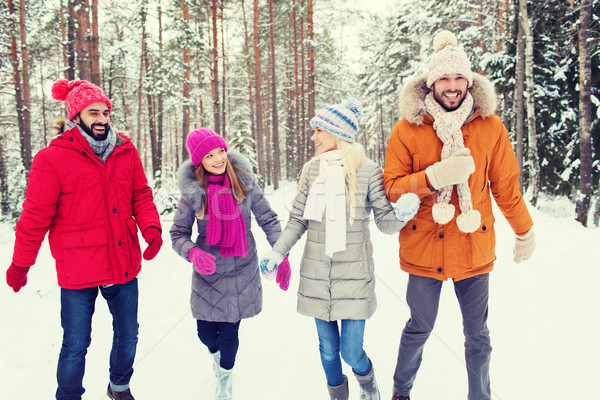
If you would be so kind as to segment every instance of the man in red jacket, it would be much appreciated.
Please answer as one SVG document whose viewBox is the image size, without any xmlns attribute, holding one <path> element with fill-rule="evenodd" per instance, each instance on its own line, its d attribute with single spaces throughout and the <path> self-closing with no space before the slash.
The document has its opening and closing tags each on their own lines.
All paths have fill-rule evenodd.
<svg viewBox="0 0 600 400">
<path fill-rule="evenodd" d="M 142 255 L 138 238 L 138 226 L 148 246 L 142 256 L 147 260 L 154 258 L 162 245 L 160 219 L 138 153 L 129 138 L 114 131 L 110 125 L 111 102 L 99 87 L 89 82 L 58 80 L 52 87 L 52 98 L 67 102 L 68 119 L 48 147 L 38 152 L 33 160 L 21 216 L 16 226 L 16 236 L 12 263 L 6 272 L 7 282 L 17 293 L 27 282 L 27 273 L 34 262 L 47 231 L 52 254 L 56 261 L 58 283 L 61 288 L 61 323 L 64 333 L 57 369 L 58 388 L 55 395 L 57 400 L 79 400 L 85 391 L 82 385 L 87 349 L 91 341 L 91 322 L 98 291 L 105 298 L 113 318 L 114 339 L 110 357 L 110 380 L 107 391 L 112 400 L 133 399 L 129 387 L 137 345 L 138 325 L 137 318 L 138 296 L 137 276 L 141 268 Z"/>
<path fill-rule="evenodd" d="M 402 119 L 393 129 L 386 152 L 383 184 L 391 201 L 396 201 L 403 193 L 414 192 L 422 199 L 418 213 L 399 234 L 401 268 L 409 274 L 406 296 L 411 315 L 402 333 L 394 379 L 393 400 L 407 400 L 421 363 L 424 346 L 435 325 L 443 282 L 452 278 L 463 319 L 469 400 L 491 400 L 489 373 L 491 346 L 487 324 L 490 271 L 496 258 L 492 196 L 515 233 L 514 262 L 530 258 L 535 247 L 531 218 L 519 189 L 519 168 L 507 131 L 500 118 L 496 114 L 496 95 L 492 84 L 484 77 L 471 71 L 471 64 L 464 50 L 458 47 L 456 37 L 448 31 L 443 31 L 434 38 L 435 53 L 431 57 L 428 73 L 414 78 L 404 84 L 399 102 Z"/>
</svg>

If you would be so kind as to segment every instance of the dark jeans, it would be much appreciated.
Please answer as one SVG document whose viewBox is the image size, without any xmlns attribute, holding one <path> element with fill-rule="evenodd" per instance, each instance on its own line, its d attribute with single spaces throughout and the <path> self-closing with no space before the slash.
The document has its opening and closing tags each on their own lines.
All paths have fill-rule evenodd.
<svg viewBox="0 0 600 400">
<path fill-rule="evenodd" d="M 354 371 L 360 375 L 365 375 L 369 373 L 371 366 L 369 359 L 363 348 L 363 343 L 365 324 L 365 320 L 341 320 L 341 333 L 338 325 L 338 321 L 326 321 L 315 318 L 319 340 L 319 347 L 321 360 L 325 373 L 327 382 L 329 386 L 337 386 L 343 383 L 343 375 L 342 371 L 341 358 L 352 367 Z"/>
<path fill-rule="evenodd" d="M 94 287 L 82 289 L 61 289 L 61 323 L 63 330 L 63 341 L 58 362 L 57 373 L 58 388 L 56 394 L 56 400 L 80 400 L 85 390 L 82 385 L 85 368 L 85 357 L 91 341 L 91 328 L 92 318 L 95 308 L 95 302 L 99 291 L 108 303 L 109 310 L 113 318 L 113 341 L 110 357 L 110 381 L 115 391 L 122 391 L 127 389 L 133 372 L 133 366 L 138 338 L 138 324 L 137 320 L 138 302 L 138 288 L 137 277 L 127 283 L 105 287 Z"/>
<path fill-rule="evenodd" d="M 468 378 L 468 400 L 491 400 L 489 372 L 490 358 L 492 349 L 487 324 L 489 289 L 489 273 L 462 280 L 454 283 L 455 292 L 461 309 L 465 339 L 465 356 Z M 432 278 L 410 275 L 407 288 L 407 302 L 411 311 L 411 317 L 404 328 L 401 339 L 394 379 L 394 389 L 398 394 L 409 395 L 422 360 L 424 346 L 432 331 L 437 316 L 441 289 L 443 282 Z"/>
<path fill-rule="evenodd" d="M 197 325 L 198 337 L 211 353 L 219 351 L 221 355 L 220 360 L 220 364 L 221 368 L 229 370 L 234 367 L 236 355 L 239 347 L 239 333 L 240 320 L 236 323 L 216 322 L 197 320 Z"/>
</svg>

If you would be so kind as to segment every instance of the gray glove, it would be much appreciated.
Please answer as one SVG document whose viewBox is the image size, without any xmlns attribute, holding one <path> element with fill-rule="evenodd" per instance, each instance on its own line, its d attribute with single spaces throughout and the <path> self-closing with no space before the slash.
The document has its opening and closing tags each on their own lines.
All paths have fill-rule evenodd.
<svg viewBox="0 0 600 400">
<path fill-rule="evenodd" d="M 435 190 L 438 190 L 444 187 L 453 185 L 467 181 L 468 177 L 475 171 L 475 167 L 473 158 L 470 154 L 470 150 L 467 148 L 462 148 L 455 152 L 451 156 L 436 163 L 426 168 L 426 174 L 429 181 Z"/>
</svg>

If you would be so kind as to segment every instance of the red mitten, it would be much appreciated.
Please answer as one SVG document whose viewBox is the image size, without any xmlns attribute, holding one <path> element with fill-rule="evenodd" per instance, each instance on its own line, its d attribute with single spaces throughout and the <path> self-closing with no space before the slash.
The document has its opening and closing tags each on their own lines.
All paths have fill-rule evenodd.
<svg viewBox="0 0 600 400">
<path fill-rule="evenodd" d="M 6 274 L 7 284 L 12 288 L 15 293 L 19 291 L 22 287 L 26 285 L 27 281 L 27 274 L 30 268 L 28 267 L 21 267 L 11 264 L 9 268 L 7 269 Z"/>
<path fill-rule="evenodd" d="M 192 263 L 196 270 L 201 274 L 206 275 L 210 275 L 214 273 L 216 269 L 215 258 L 214 256 L 204 251 L 197 247 L 193 247 L 188 254 L 188 258 Z"/>
<path fill-rule="evenodd" d="M 152 260 L 158 253 L 162 245 L 163 241 L 160 229 L 152 226 L 145 229 L 142 234 L 144 239 L 148 244 L 148 246 L 142 255 L 145 260 Z"/>
<path fill-rule="evenodd" d="M 288 289 L 291 277 L 291 269 L 289 261 L 287 256 L 285 256 L 282 262 L 277 266 L 277 270 L 276 281 L 279 285 L 282 290 L 285 291 Z"/>
</svg>

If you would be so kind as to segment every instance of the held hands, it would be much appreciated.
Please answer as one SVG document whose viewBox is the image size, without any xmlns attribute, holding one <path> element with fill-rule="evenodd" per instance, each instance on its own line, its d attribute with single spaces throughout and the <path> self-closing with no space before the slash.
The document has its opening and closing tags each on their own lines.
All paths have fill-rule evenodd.
<svg viewBox="0 0 600 400">
<path fill-rule="evenodd" d="M 210 275 L 214 273 L 216 269 L 215 257 L 197 247 L 193 247 L 188 254 L 188 258 L 198 272 L 203 275 Z"/>
<path fill-rule="evenodd" d="M 271 250 L 265 255 L 261 259 L 259 265 L 260 270 L 262 275 L 268 280 L 272 280 L 275 276 L 275 270 L 278 266 L 278 265 L 282 263 L 284 259 L 283 255 L 277 251 Z"/>
<path fill-rule="evenodd" d="M 475 171 L 475 167 L 473 158 L 470 154 L 470 150 L 467 148 L 462 148 L 454 153 L 449 157 L 438 162 L 426 168 L 426 174 L 429 181 L 435 190 L 438 190 L 444 187 L 453 185 L 467 181 L 470 175 Z"/>
<path fill-rule="evenodd" d="M 526 234 L 522 235 L 515 235 L 515 243 L 513 251 L 513 259 L 515 263 L 519 263 L 530 258 L 533 253 L 535 249 L 535 237 L 532 227 Z"/>
<path fill-rule="evenodd" d="M 26 285 L 27 281 L 27 274 L 30 268 L 28 267 L 21 267 L 11 264 L 9 268 L 7 269 L 6 273 L 6 277 L 7 283 L 13 290 L 16 294 L 24 286 Z"/>
<path fill-rule="evenodd" d="M 143 231 L 142 235 L 148 246 L 142 255 L 145 260 L 152 260 L 158 253 L 161 247 L 163 242 L 160 229 L 150 226 Z"/>
<path fill-rule="evenodd" d="M 406 222 L 410 220 L 415 216 L 418 211 L 420 204 L 420 200 L 418 196 L 414 193 L 405 193 L 399 198 L 395 204 L 394 210 L 394 214 L 397 220 L 401 222 Z"/>
</svg>

